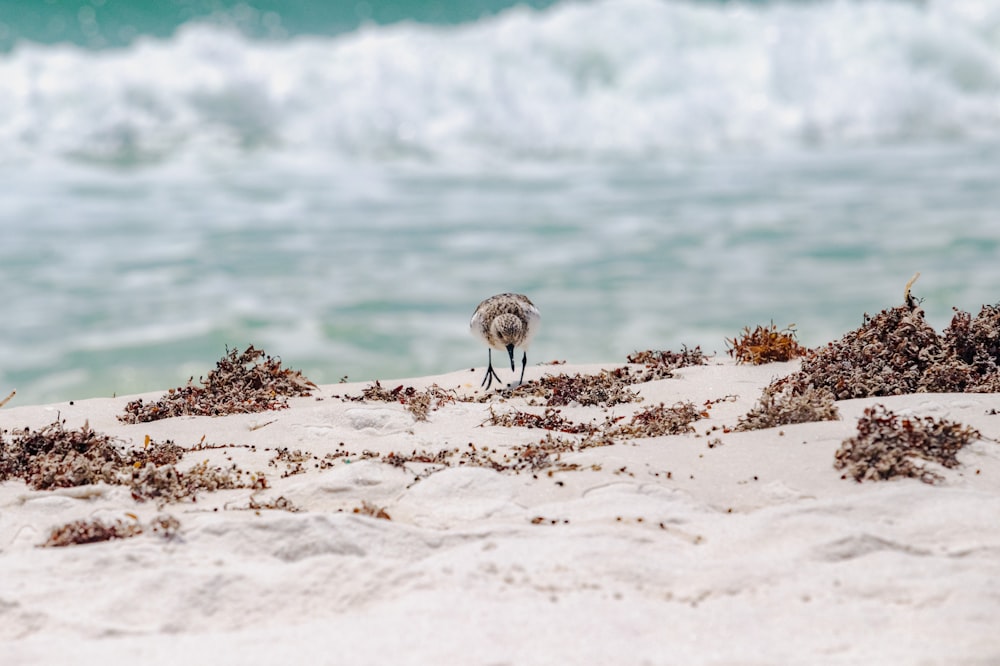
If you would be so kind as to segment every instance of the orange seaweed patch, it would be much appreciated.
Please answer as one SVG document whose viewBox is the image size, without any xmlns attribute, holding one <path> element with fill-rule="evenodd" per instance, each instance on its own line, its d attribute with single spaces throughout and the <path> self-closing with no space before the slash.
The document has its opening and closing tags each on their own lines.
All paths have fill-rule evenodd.
<svg viewBox="0 0 1000 666">
<path fill-rule="evenodd" d="M 807 349 L 798 343 L 793 323 L 780 331 L 772 321 L 768 326 L 759 325 L 752 330 L 748 327 L 744 328 L 741 337 L 725 340 L 728 347 L 728 354 L 736 359 L 737 363 L 747 363 L 757 365 L 774 362 L 783 362 L 804 356 L 808 353 Z"/>
</svg>

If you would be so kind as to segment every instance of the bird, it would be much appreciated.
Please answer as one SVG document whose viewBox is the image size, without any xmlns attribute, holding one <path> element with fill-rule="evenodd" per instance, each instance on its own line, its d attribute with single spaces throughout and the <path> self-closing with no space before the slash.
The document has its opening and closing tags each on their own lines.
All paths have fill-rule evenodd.
<svg viewBox="0 0 1000 666">
<path fill-rule="evenodd" d="M 522 358 L 522 367 L 519 383 L 523 383 L 527 348 L 540 325 L 540 312 L 526 295 L 513 293 L 502 293 L 483 300 L 476 309 L 470 321 L 470 333 L 488 344 L 488 368 L 481 386 L 489 390 L 493 379 L 501 381 L 492 366 L 492 350 L 507 351 L 510 359 L 511 369 L 515 372 L 514 350 L 516 346 L 524 351 Z"/>
</svg>

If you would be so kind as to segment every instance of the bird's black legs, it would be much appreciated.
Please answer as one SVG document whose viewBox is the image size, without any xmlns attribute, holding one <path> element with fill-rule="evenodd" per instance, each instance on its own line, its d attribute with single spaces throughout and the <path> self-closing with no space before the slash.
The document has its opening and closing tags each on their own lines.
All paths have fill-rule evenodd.
<svg viewBox="0 0 1000 666">
<path fill-rule="evenodd" d="M 494 378 L 499 382 L 503 382 L 495 371 L 492 365 L 492 349 L 488 349 L 488 357 L 489 361 L 487 371 L 481 385 L 488 391 Z M 523 381 L 526 365 L 526 350 L 522 357 L 522 367 L 519 384 L 523 383 Z M 512 371 L 515 370 L 515 364 L 513 360 L 513 355 L 512 346 L 507 348 L 511 358 Z"/>
<path fill-rule="evenodd" d="M 492 366 L 492 349 L 488 349 L 488 354 L 489 362 L 487 371 L 481 386 L 484 386 L 486 390 L 489 390 L 494 377 L 498 382 L 502 382 Z"/>
</svg>

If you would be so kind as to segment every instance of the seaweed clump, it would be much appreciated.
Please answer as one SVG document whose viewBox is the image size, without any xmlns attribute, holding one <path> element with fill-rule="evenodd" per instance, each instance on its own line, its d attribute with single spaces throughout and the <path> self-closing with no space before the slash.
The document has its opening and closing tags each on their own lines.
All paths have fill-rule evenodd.
<svg viewBox="0 0 1000 666">
<path fill-rule="evenodd" d="M 627 363 L 644 365 L 644 371 L 634 382 L 641 383 L 662 379 L 672 378 L 675 370 L 685 367 L 707 364 L 708 357 L 702 352 L 700 346 L 690 349 L 684 346 L 681 352 L 675 352 L 667 350 L 648 350 L 634 353 L 627 356 Z"/>
<path fill-rule="evenodd" d="M 38 430 L 25 429 L 16 431 L 9 442 L 0 435 L 0 481 L 16 478 L 23 479 L 33 490 L 50 490 L 55 488 L 76 487 L 103 483 L 128 486 L 134 499 L 138 501 L 155 500 L 159 504 L 187 499 L 195 501 L 197 492 L 236 488 L 262 489 L 268 487 L 264 474 L 248 474 L 233 467 L 222 469 L 203 462 L 183 472 L 176 467 L 186 450 L 171 441 L 155 442 L 147 437 L 142 450 L 130 450 L 119 440 L 95 431 L 87 423 L 80 429 L 66 429 L 63 421 L 57 421 Z"/>
<path fill-rule="evenodd" d="M 488 424 L 494 426 L 537 428 L 571 434 L 584 434 L 592 446 L 595 439 L 604 441 L 604 445 L 615 443 L 613 438 L 646 438 L 694 432 L 691 423 L 709 416 L 707 407 L 701 408 L 690 402 L 680 402 L 668 408 L 664 403 L 634 413 L 628 423 L 620 423 L 625 417 L 607 417 L 602 424 L 573 422 L 563 417 L 558 409 L 548 408 L 540 415 L 517 410 L 498 415 L 491 410 Z"/>
<path fill-rule="evenodd" d="M 94 431 L 88 424 L 77 430 L 67 430 L 63 421 L 57 421 L 38 430 L 27 429 L 16 431 L 9 442 L 0 439 L 0 481 L 19 477 L 35 490 L 91 485 L 99 483 L 121 484 L 124 473 L 138 465 L 179 461 L 181 448 L 170 441 L 160 443 L 147 439 L 145 448 L 140 451 L 126 451 L 123 443 L 105 434 Z"/>
<path fill-rule="evenodd" d="M 829 390 L 839 399 L 906 394 L 921 391 L 963 391 L 970 377 L 964 367 L 955 367 L 953 372 L 945 372 L 942 364 L 948 365 L 948 356 L 940 336 L 925 320 L 921 309 L 904 305 L 884 310 L 872 318 L 866 315 L 863 325 L 804 361 L 798 379 Z"/>
<path fill-rule="evenodd" d="M 627 387 L 637 382 L 627 367 L 610 370 L 602 370 L 598 374 L 590 375 L 574 374 L 546 375 L 539 379 L 527 382 L 513 389 L 510 395 L 543 399 L 545 406 L 553 407 L 574 405 L 587 406 L 608 406 L 641 401 L 640 396 Z"/>
<path fill-rule="evenodd" d="M 193 385 L 193 377 L 185 387 L 170 389 L 166 395 L 155 402 L 145 403 L 141 398 L 127 403 L 124 414 L 118 417 L 121 422 L 134 424 L 179 416 L 214 416 L 249 413 L 287 408 L 289 397 L 309 396 L 316 385 L 303 376 L 301 372 L 283 368 L 280 361 L 251 346 L 242 352 L 237 349 L 229 350 L 199 386 Z"/>
<path fill-rule="evenodd" d="M 100 542 L 116 539 L 126 539 L 143 533 L 141 527 L 136 523 L 126 523 L 119 519 L 111 523 L 105 523 L 100 520 L 87 521 L 83 520 L 75 521 L 53 529 L 48 539 L 41 547 L 61 547 Z"/>
<path fill-rule="evenodd" d="M 630 438 L 645 438 L 679 434 L 693 432 L 692 423 L 709 415 L 706 409 L 700 408 L 691 402 L 680 402 L 670 407 L 661 404 L 635 413 L 627 424 L 622 424 L 612 431 L 612 435 Z"/>
<path fill-rule="evenodd" d="M 922 309 L 905 305 L 885 310 L 873 317 L 866 316 L 862 327 L 831 343 L 803 362 L 801 370 L 788 377 L 787 381 L 803 388 L 810 385 L 831 391 L 837 399 L 886 396 L 924 392 L 974 392 L 993 391 L 1000 388 L 997 373 L 999 356 L 991 355 L 987 330 L 1000 331 L 995 321 L 982 322 L 982 314 L 974 320 L 965 313 L 959 311 L 942 337 L 925 321 Z M 987 313 L 995 308 L 984 308 L 983 313 Z M 973 334 L 973 322 L 978 332 Z"/>
<path fill-rule="evenodd" d="M 836 406 L 833 393 L 826 389 L 809 386 L 797 391 L 791 386 L 780 387 L 773 384 L 766 387 L 757 403 L 747 414 L 740 418 L 735 431 L 747 431 L 801 423 L 839 419 L 839 412 Z"/>
<path fill-rule="evenodd" d="M 583 433 L 588 434 L 596 431 L 598 426 L 587 423 L 576 423 L 567 419 L 561 415 L 561 410 L 549 407 L 545 409 L 542 415 L 516 410 L 497 415 L 491 407 L 488 421 L 489 425 L 508 427 L 514 427 L 537 428 L 575 434 Z"/>
<path fill-rule="evenodd" d="M 1000 392 L 1000 305 L 984 306 L 976 317 L 957 309 L 949 327 L 940 335 L 925 321 L 924 312 L 909 290 L 916 277 L 907 284 L 902 305 L 884 310 L 873 317 L 866 314 L 862 326 L 805 358 L 799 371 L 779 380 L 771 385 L 778 389 L 790 384 L 794 393 L 801 394 L 809 387 L 829 390 L 837 400 L 928 392 Z"/>
<path fill-rule="evenodd" d="M 929 417 L 902 418 L 882 405 L 875 405 L 866 409 L 859 421 L 856 435 L 844 441 L 836 453 L 834 467 L 846 470 L 842 478 L 852 477 L 859 482 L 870 480 L 886 480 L 901 477 L 919 478 L 923 482 L 931 484 L 943 480 L 943 476 L 916 461 L 929 461 L 950 468 L 958 467 L 957 452 L 972 441 L 981 437 L 981 433 L 970 427 L 951 421 Z"/>
<path fill-rule="evenodd" d="M 159 506 L 188 500 L 196 502 L 198 492 L 211 492 L 230 489 L 243 489 L 262 490 L 269 487 L 265 474 L 250 474 L 248 479 L 243 478 L 246 473 L 238 469 L 235 465 L 227 468 L 211 466 L 206 460 L 183 471 L 172 465 L 157 466 L 149 463 L 144 467 L 134 469 L 126 483 L 130 488 L 133 499 L 139 502 L 155 501 Z"/>
<path fill-rule="evenodd" d="M 793 324 L 780 331 L 772 321 L 768 326 L 757 325 L 752 331 L 749 327 L 745 327 L 740 337 L 726 340 L 729 355 L 735 358 L 738 363 L 748 363 L 754 365 L 759 365 L 774 362 L 786 362 L 806 355 L 809 351 L 797 341 Z"/>
<path fill-rule="evenodd" d="M 1000 392 L 1000 304 L 983 306 L 978 314 L 974 317 L 969 313 L 956 309 L 950 325 L 943 332 L 943 344 L 952 360 L 938 373 L 945 374 L 948 369 L 957 365 L 959 372 L 963 371 L 968 374 L 966 392 Z"/>
<path fill-rule="evenodd" d="M 390 390 L 385 390 L 377 379 L 373 384 L 365 388 L 360 397 L 348 397 L 348 399 L 359 401 L 363 400 L 389 402 L 398 402 L 404 405 L 413 416 L 416 421 L 427 421 L 430 412 L 439 409 L 446 404 L 455 402 L 455 391 L 443 389 L 435 384 L 421 391 L 411 386 L 400 385 Z"/>
<path fill-rule="evenodd" d="M 120 519 L 107 523 L 97 519 L 89 521 L 83 520 L 74 521 L 52 529 L 48 538 L 40 547 L 62 547 L 130 538 L 143 534 L 148 530 L 169 540 L 175 538 L 180 526 L 179 520 L 169 515 L 157 516 L 147 527 L 138 522 L 126 522 Z"/>
</svg>

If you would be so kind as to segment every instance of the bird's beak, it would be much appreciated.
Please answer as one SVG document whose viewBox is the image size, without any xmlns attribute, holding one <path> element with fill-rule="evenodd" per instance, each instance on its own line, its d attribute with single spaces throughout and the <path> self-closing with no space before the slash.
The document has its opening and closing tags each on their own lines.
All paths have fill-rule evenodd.
<svg viewBox="0 0 1000 666">
<path fill-rule="evenodd" d="M 511 367 L 512 371 L 516 370 L 515 369 L 514 352 L 514 345 L 509 343 L 506 347 L 510 357 Z"/>
</svg>

